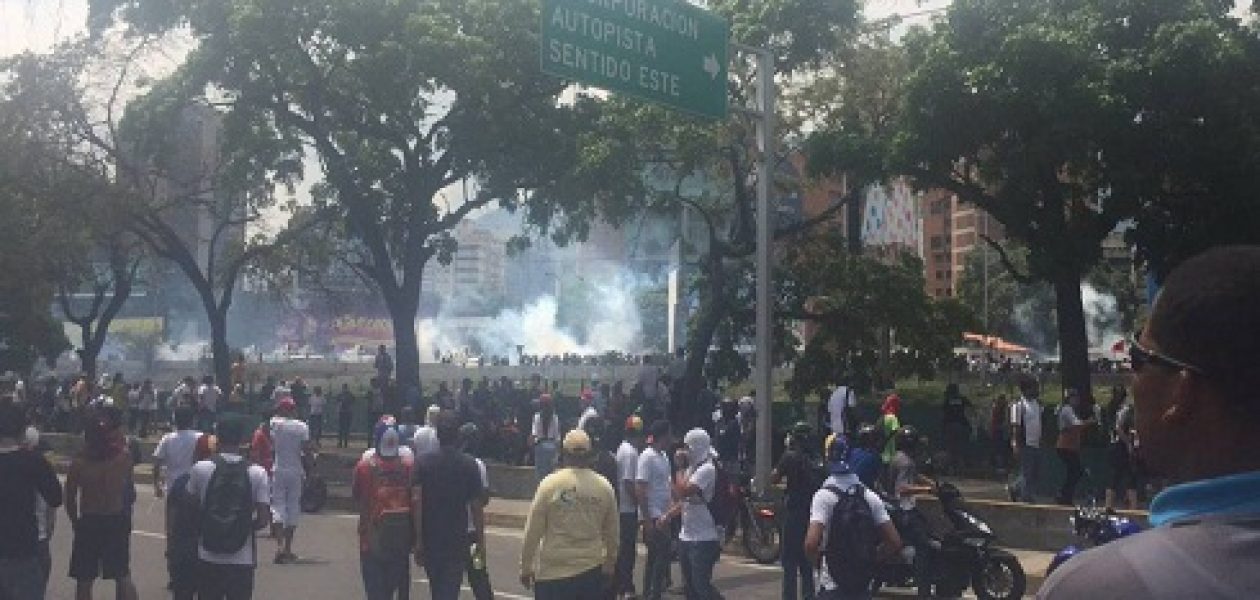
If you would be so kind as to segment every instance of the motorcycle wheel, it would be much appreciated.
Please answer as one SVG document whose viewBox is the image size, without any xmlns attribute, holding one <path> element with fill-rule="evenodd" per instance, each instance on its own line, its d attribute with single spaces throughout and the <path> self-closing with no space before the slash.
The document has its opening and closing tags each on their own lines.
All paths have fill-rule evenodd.
<svg viewBox="0 0 1260 600">
<path fill-rule="evenodd" d="M 1009 600 L 1021 598 L 1026 590 L 1026 576 L 1017 558 L 1009 553 L 1001 552 L 993 552 L 987 557 L 974 574 L 972 584 L 978 598 L 982 600 Z"/>
<path fill-rule="evenodd" d="M 776 523 L 771 519 L 754 517 L 749 518 L 749 523 L 744 527 L 743 536 L 743 544 L 748 556 L 760 564 L 771 564 L 778 560 L 780 552 L 779 530 Z"/>
</svg>

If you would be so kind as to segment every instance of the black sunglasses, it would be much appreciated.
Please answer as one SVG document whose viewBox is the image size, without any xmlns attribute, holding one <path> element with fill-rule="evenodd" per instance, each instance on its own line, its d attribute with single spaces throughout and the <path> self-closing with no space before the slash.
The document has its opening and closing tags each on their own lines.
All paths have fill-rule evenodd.
<svg viewBox="0 0 1260 600">
<path fill-rule="evenodd" d="M 1133 372 L 1139 372 L 1146 364 L 1158 364 L 1176 370 L 1182 370 L 1201 375 L 1205 374 L 1204 370 L 1196 366 L 1168 356 L 1142 346 L 1135 337 L 1129 341 L 1129 356 Z"/>
</svg>

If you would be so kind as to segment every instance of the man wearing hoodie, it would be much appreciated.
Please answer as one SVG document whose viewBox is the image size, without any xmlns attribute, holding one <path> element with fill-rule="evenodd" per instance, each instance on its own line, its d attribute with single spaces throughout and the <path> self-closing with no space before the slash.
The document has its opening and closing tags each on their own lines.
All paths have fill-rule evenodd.
<svg viewBox="0 0 1260 600">
<path fill-rule="evenodd" d="M 709 434 L 702 429 L 695 427 L 684 436 L 688 467 L 685 480 L 681 481 L 674 491 L 678 500 L 670 510 L 668 518 L 681 514 L 682 526 L 679 536 L 681 569 L 683 574 L 686 598 L 693 600 L 715 600 L 722 597 L 713 584 L 713 571 L 720 554 L 720 534 L 707 503 L 712 500 L 716 490 L 717 473 Z"/>
</svg>

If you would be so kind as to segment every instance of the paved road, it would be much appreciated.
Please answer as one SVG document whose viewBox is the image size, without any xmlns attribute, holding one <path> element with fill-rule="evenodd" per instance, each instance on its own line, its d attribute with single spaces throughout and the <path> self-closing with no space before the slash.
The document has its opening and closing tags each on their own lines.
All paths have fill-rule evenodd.
<svg viewBox="0 0 1260 600">
<path fill-rule="evenodd" d="M 259 554 L 265 558 L 257 573 L 255 598 L 262 600 L 346 600 L 363 597 L 358 558 L 354 516 L 345 514 L 307 515 L 302 522 L 295 541 L 295 550 L 302 558 L 298 564 L 280 566 L 269 563 L 275 547 L 270 539 L 259 538 Z M 142 600 L 165 598 L 166 575 L 161 504 L 141 485 L 132 540 L 132 569 Z M 771 598 L 779 595 L 779 569 L 749 563 L 739 558 L 725 557 L 717 570 L 717 585 L 731 598 Z M 517 530 L 493 529 L 488 532 L 488 561 L 493 584 L 498 597 L 510 600 L 531 597 L 516 579 L 522 533 Z M 58 518 L 58 527 L 52 544 L 53 570 L 48 598 L 52 600 L 73 600 L 74 582 L 66 577 L 70 551 L 70 534 L 63 511 Z M 428 598 L 427 582 L 421 569 L 413 569 L 413 598 Z M 96 598 L 113 598 L 106 582 L 97 582 Z M 675 581 L 682 581 L 675 566 Z M 466 590 L 464 597 L 473 598 Z"/>
</svg>

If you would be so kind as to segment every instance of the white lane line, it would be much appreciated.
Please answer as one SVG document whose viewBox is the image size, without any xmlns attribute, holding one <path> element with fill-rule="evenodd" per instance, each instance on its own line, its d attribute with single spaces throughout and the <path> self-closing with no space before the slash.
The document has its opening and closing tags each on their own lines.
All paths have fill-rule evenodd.
<svg viewBox="0 0 1260 600">
<path fill-rule="evenodd" d="M 158 533 L 151 532 L 140 530 L 133 530 L 132 533 L 134 535 L 155 539 L 159 539 L 166 540 L 166 535 Z"/>
<path fill-rule="evenodd" d="M 512 600 L 533 600 L 533 596 L 526 596 L 495 590 L 494 590 L 493 594 L 495 598 L 506 598 Z M 415 583 L 428 584 L 429 580 L 426 578 L 418 578 L 413 580 Z M 472 592 L 473 590 L 468 586 L 461 586 L 462 591 Z"/>
</svg>

